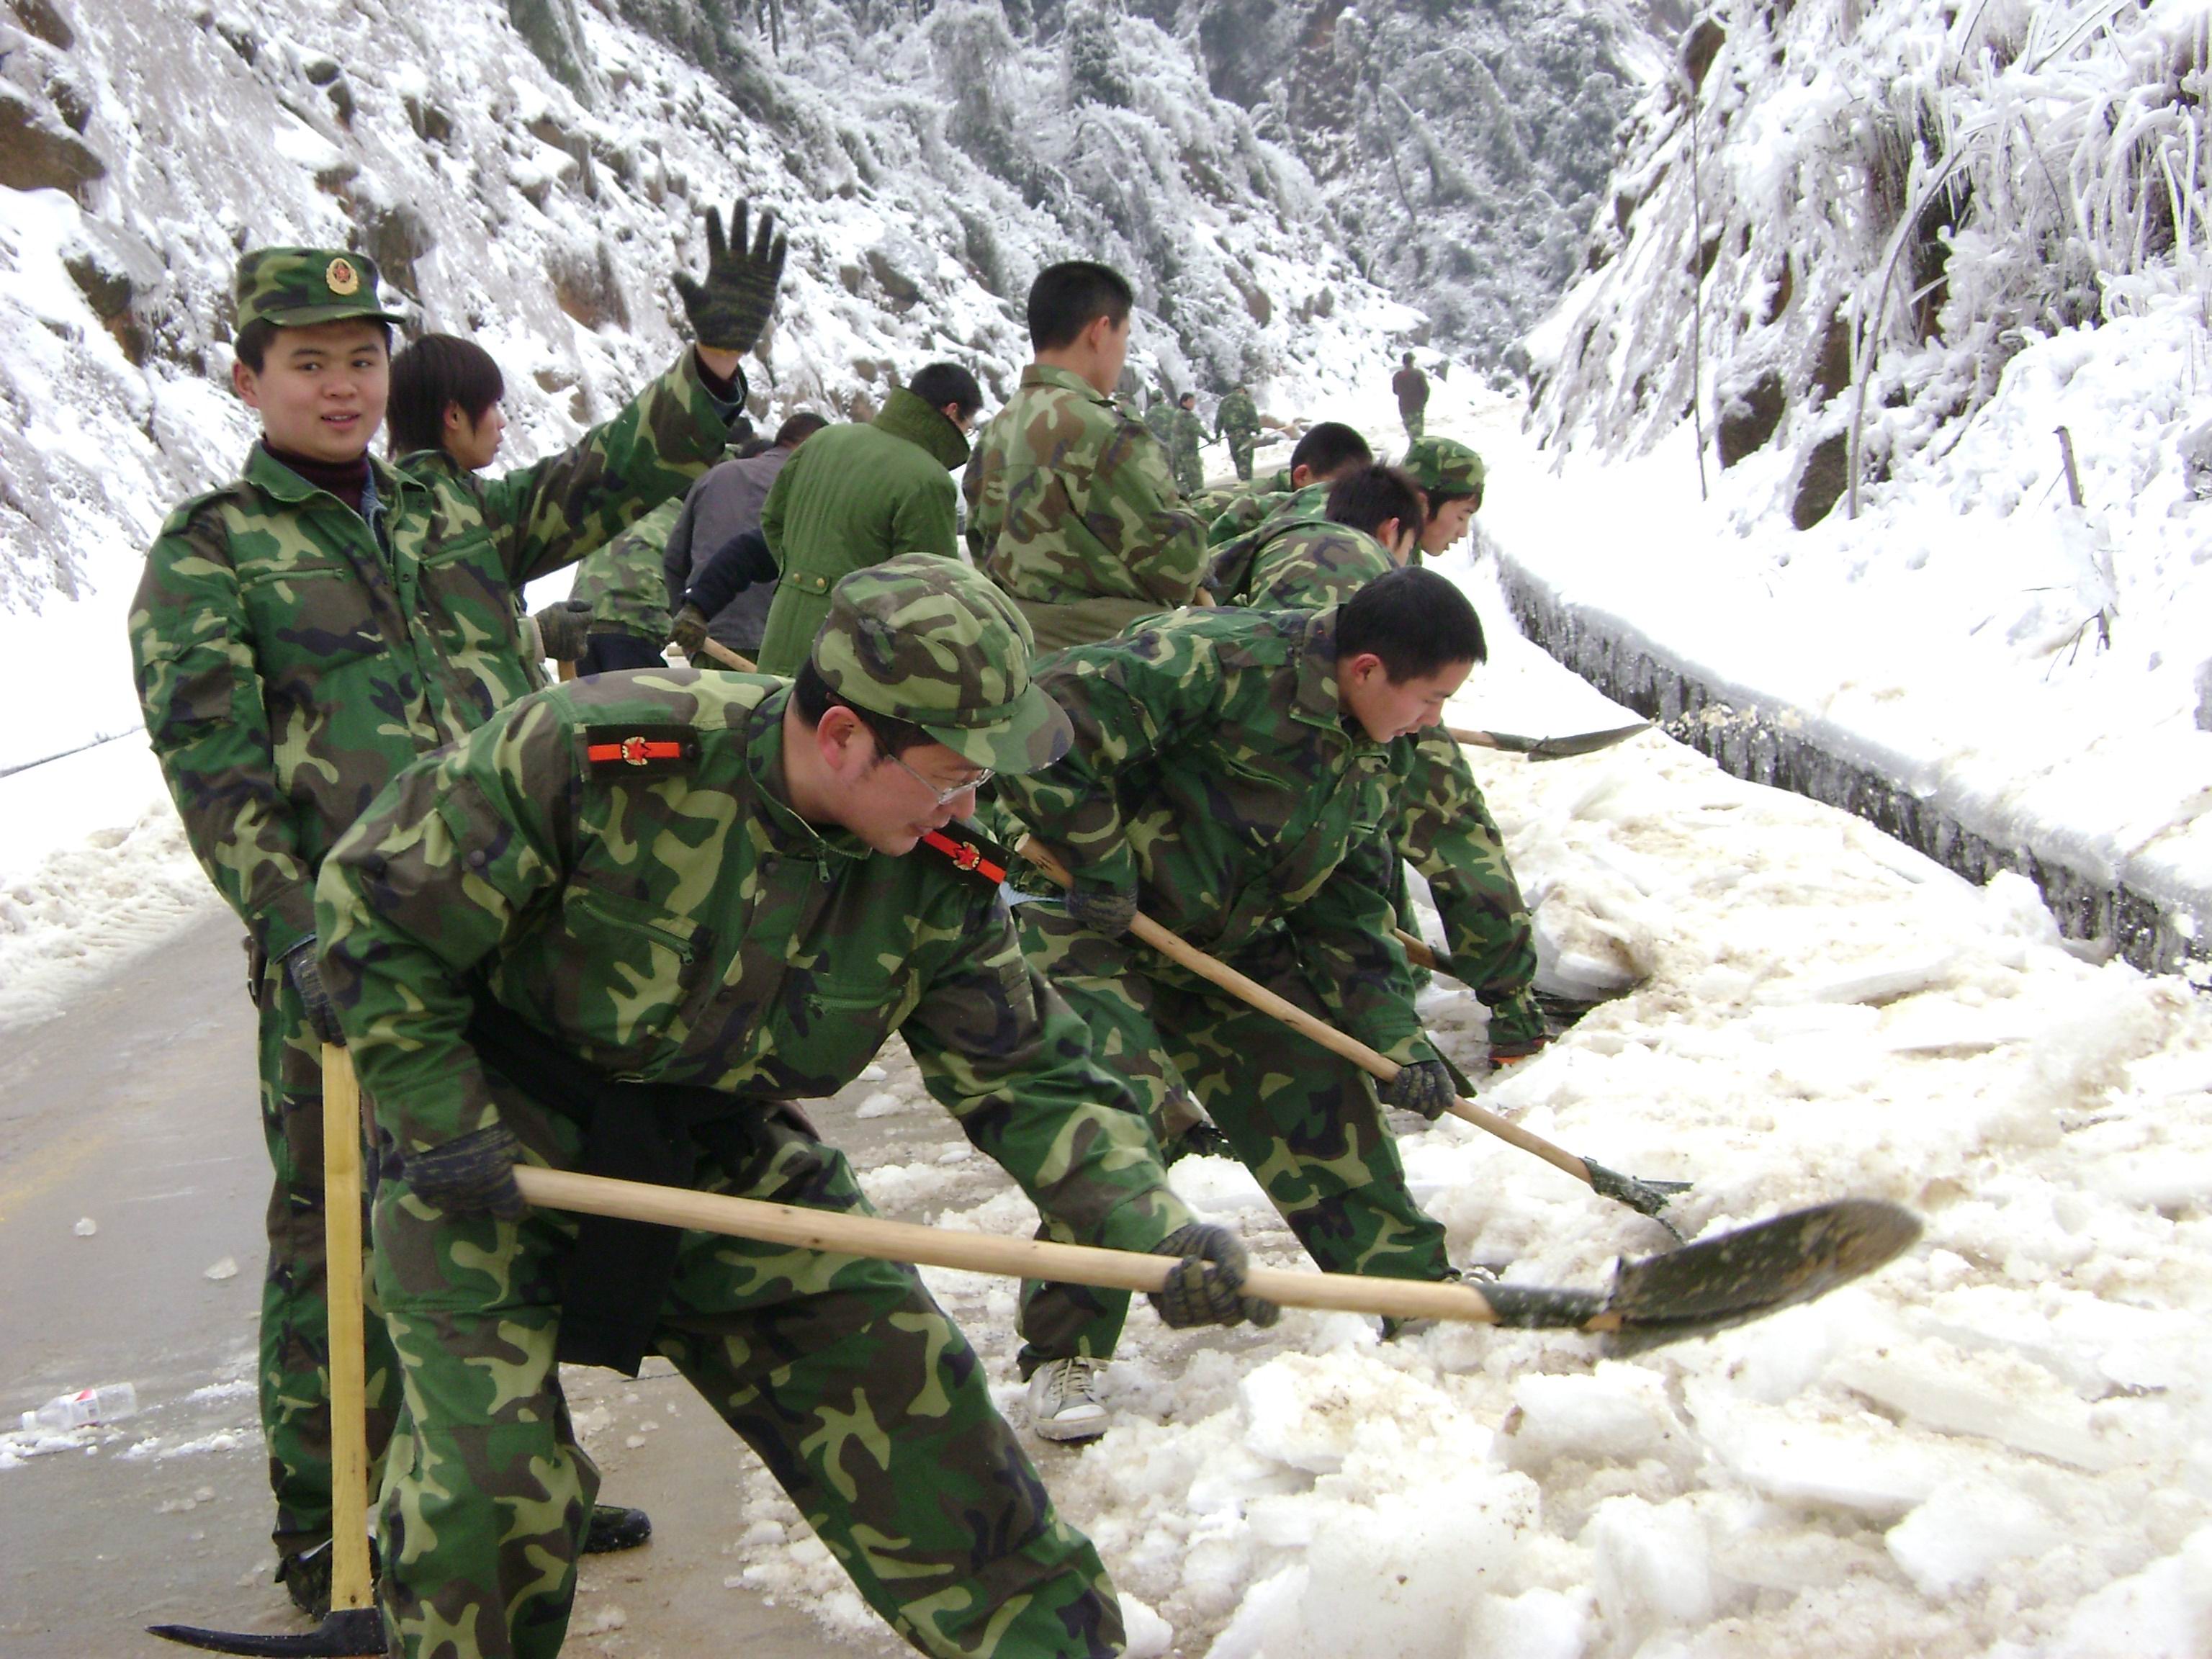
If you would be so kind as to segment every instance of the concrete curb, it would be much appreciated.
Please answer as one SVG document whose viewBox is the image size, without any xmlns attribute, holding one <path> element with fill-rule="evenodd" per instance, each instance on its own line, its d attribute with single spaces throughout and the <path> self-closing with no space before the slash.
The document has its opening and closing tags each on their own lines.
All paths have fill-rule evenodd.
<svg viewBox="0 0 2212 1659">
<path fill-rule="evenodd" d="M 2212 941 L 2199 938 L 2197 914 L 2212 915 L 2212 894 L 2185 905 L 2166 904 L 2125 884 L 2087 873 L 2033 846 L 2001 846 L 1962 824 L 1941 805 L 1863 763 L 1831 753 L 1802 712 L 1699 679 L 1652 641 L 1629 638 L 1554 594 L 1503 550 L 1498 550 L 1499 585 L 1522 633 L 1612 699 L 1662 726 L 1672 737 L 1708 756 L 1738 778 L 1791 791 L 1850 812 L 1979 885 L 2000 870 L 2022 872 L 2037 884 L 2064 937 L 2111 941 L 2122 958 L 2148 972 L 2178 972 L 2189 962 L 2212 963 Z"/>
</svg>

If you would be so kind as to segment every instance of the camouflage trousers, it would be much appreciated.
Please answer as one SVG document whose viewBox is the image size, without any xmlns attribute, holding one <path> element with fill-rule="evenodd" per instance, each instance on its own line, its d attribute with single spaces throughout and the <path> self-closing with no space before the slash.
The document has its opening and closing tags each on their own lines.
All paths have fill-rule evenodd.
<svg viewBox="0 0 2212 1659">
<path fill-rule="evenodd" d="M 1405 410 L 1401 405 L 1401 421 L 1409 442 L 1418 441 L 1425 436 L 1425 409 Z"/>
<path fill-rule="evenodd" d="M 259 1407 L 277 1514 L 272 1535 L 280 1555 L 312 1550 L 331 1538 L 332 1503 L 320 1042 L 280 963 L 259 964 L 257 953 L 258 1054 L 264 1138 L 275 1176 L 266 1217 L 268 1250 L 259 1326 L 258 1380 Z M 366 1391 L 372 1473 L 391 1436 L 398 1396 L 395 1360 L 377 1316 L 374 1289 L 366 1285 Z"/>
<path fill-rule="evenodd" d="M 1036 1474 L 991 1401 L 977 1356 L 909 1267 L 713 1235 L 685 1233 L 653 1344 L 756 1452 L 870 1604 L 915 1648 L 951 1659 L 1105 1658 L 1124 1644 L 1117 1597 L 1091 1545 L 1059 1519 Z M 574 1221 L 546 1211 L 513 1224 L 435 1211 L 387 1176 L 374 1211 L 376 1258 L 386 1322 L 401 1363 L 407 1414 L 384 1486 L 380 1601 L 390 1655 L 421 1659 L 550 1659 L 562 1648 L 575 1587 L 575 1563 L 599 1476 L 575 1439 L 555 1364 L 560 1269 Z M 842 1156 L 791 1125 L 763 1126 L 750 1157 L 727 1172 L 709 1163 L 694 1185 L 749 1198 L 865 1213 L 869 1207 Z M 527 1144 L 545 1150 L 544 1126 L 511 1122 Z"/>
<path fill-rule="evenodd" d="M 1541 1040 L 1547 1028 L 1531 990 L 1537 964 L 1533 925 L 1498 830 L 1459 744 L 1438 726 L 1420 734 L 1401 797 L 1401 813 L 1396 837 L 1399 854 L 1425 878 L 1445 929 L 1450 975 L 1469 988 L 1490 1010 L 1489 1036 L 1492 1045 L 1516 1045 Z M 1418 932 L 1402 880 L 1397 899 L 1401 924 L 1409 932 Z"/>
<path fill-rule="evenodd" d="M 1354 1066 L 1128 939 L 1104 938 L 1072 922 L 1055 904 L 1027 902 L 1015 908 L 1024 954 L 1085 1021 L 1100 1061 L 1133 1084 L 1160 1134 L 1186 1087 L 1196 1097 L 1316 1261 L 1326 1271 L 1426 1280 L 1443 1279 L 1449 1272 L 1443 1227 L 1415 1204 L 1370 1079 Z M 1020 1318 L 1022 1375 L 1055 1358 L 1111 1356 L 1127 1314 L 1128 1293 L 1056 1284 L 1025 1285 Z M 1288 936 L 1276 932 L 1231 956 L 1231 965 L 1324 1020 L 1332 1013 L 1310 984 Z"/>
<path fill-rule="evenodd" d="M 1196 449 L 1177 448 L 1170 452 L 1171 471 L 1178 489 L 1186 497 L 1197 493 L 1204 489 L 1204 468 L 1201 456 Z"/>
<path fill-rule="evenodd" d="M 1256 444 L 1256 434 L 1250 433 L 1231 433 L 1226 439 L 1237 477 L 1240 481 L 1249 483 L 1253 477 L 1254 459 Z"/>
</svg>

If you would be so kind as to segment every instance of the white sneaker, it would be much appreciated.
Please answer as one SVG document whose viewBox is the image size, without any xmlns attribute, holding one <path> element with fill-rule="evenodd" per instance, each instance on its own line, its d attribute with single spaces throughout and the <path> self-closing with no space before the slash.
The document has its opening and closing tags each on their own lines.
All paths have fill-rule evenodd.
<svg viewBox="0 0 2212 1659">
<path fill-rule="evenodd" d="M 1097 1380 L 1107 1362 L 1090 1358 L 1070 1358 L 1049 1361 L 1031 1375 L 1027 1396 L 1027 1407 L 1033 1431 L 1042 1439 L 1061 1443 L 1086 1441 L 1101 1437 L 1107 1431 L 1109 1414 L 1097 1395 Z"/>
</svg>

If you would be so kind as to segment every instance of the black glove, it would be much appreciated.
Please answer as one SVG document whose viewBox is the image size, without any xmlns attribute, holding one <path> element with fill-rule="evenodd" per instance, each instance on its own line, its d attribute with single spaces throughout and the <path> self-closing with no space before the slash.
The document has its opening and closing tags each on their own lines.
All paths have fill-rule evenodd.
<svg viewBox="0 0 2212 1659">
<path fill-rule="evenodd" d="M 302 1002 L 308 1023 L 321 1042 L 343 1046 L 346 1040 L 320 975 L 315 938 L 310 937 L 289 951 L 282 959 L 283 967 L 291 986 Z"/>
<path fill-rule="evenodd" d="M 519 1220 L 529 1208 L 512 1171 L 522 1151 L 520 1142 L 505 1125 L 493 1125 L 406 1158 L 401 1174 L 416 1197 L 452 1213 L 487 1213 L 500 1220 Z"/>
<path fill-rule="evenodd" d="M 1279 1317 L 1280 1308 L 1272 1302 L 1241 1294 L 1248 1259 L 1243 1243 L 1227 1227 L 1194 1221 L 1185 1224 L 1153 1249 L 1152 1254 L 1182 1257 L 1163 1289 L 1149 1297 L 1163 1322 L 1174 1329 L 1210 1324 L 1233 1326 L 1248 1322 L 1261 1328 L 1273 1326 Z"/>
<path fill-rule="evenodd" d="M 1414 1112 L 1432 1121 L 1440 1117 L 1457 1097 L 1456 1084 L 1449 1067 L 1440 1060 L 1430 1060 L 1403 1066 L 1395 1077 L 1380 1087 L 1379 1095 L 1384 1104 Z"/>
<path fill-rule="evenodd" d="M 1133 890 L 1083 886 L 1079 884 L 1069 889 L 1065 896 L 1065 910 L 1073 920 L 1094 932 L 1111 938 L 1127 932 L 1138 911 L 1138 897 Z"/>
<path fill-rule="evenodd" d="M 551 605 L 533 614 L 532 620 L 537 628 L 544 655 L 557 660 L 575 661 L 586 655 L 592 614 L 589 602 L 570 599 Z"/>
<path fill-rule="evenodd" d="M 708 617 L 696 606 L 686 603 L 672 619 L 670 640 L 690 659 L 696 659 L 702 654 L 708 631 Z"/>
<path fill-rule="evenodd" d="M 733 210 L 731 240 L 726 243 L 720 213 L 711 205 L 707 210 L 708 261 L 703 283 L 681 272 L 673 278 L 697 343 L 708 348 L 744 353 L 756 343 L 771 313 L 787 254 L 787 238 L 775 233 L 774 215 L 764 208 L 758 216 L 757 234 L 749 253 L 745 246 L 747 203 L 739 200 Z"/>
</svg>

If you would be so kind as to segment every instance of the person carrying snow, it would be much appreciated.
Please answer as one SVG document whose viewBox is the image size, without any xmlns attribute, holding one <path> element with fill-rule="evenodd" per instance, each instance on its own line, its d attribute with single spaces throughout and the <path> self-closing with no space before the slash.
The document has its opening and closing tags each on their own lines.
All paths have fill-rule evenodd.
<svg viewBox="0 0 2212 1659">
<path fill-rule="evenodd" d="M 234 389 L 261 419 L 262 434 L 237 479 L 177 507 L 152 544 L 129 619 L 131 653 L 147 731 L 197 857 L 248 929 L 249 989 L 258 1012 L 261 1117 L 274 1173 L 258 1367 L 282 1582 L 300 1607 L 319 1619 L 328 1607 L 331 1516 L 322 1180 L 320 1043 L 343 1040 L 317 969 L 313 883 L 326 853 L 380 789 L 414 759 L 465 737 L 534 684 L 514 619 L 514 595 L 526 581 L 575 560 L 684 487 L 722 453 L 745 395 L 738 359 L 757 337 L 773 305 L 784 255 L 767 214 L 749 253 L 740 205 L 733 249 L 710 209 L 706 278 L 678 277 L 696 343 L 612 418 L 559 455 L 489 482 L 460 471 L 425 481 L 369 455 L 388 400 L 391 325 L 373 260 L 340 250 L 275 246 L 247 252 L 237 264 Z M 367 1368 L 372 1449 L 380 1452 L 398 1402 L 396 1368 L 380 1323 L 369 1320 Z"/>
<path fill-rule="evenodd" d="M 963 483 L 969 512 L 966 539 L 974 561 L 1018 604 L 1043 649 L 1109 638 L 1137 618 L 1191 603 L 1205 565 L 1204 526 L 1179 496 L 1162 446 L 1145 427 L 1111 401 L 1129 344 L 1134 291 L 1120 274 L 1101 264 L 1073 260 L 1046 268 L 1027 295 L 1027 325 L 1036 357 L 1023 371 L 1018 391 L 980 434 Z"/>
<path fill-rule="evenodd" d="M 520 1161 L 844 1212 L 871 1212 L 852 1170 L 790 1104 L 851 1084 L 897 1030 L 930 1091 L 1034 1200 L 1049 1237 L 1182 1258 L 1155 1305 L 1170 1325 L 1273 1322 L 1274 1306 L 1240 1294 L 1245 1252 L 1228 1230 L 1197 1221 L 1170 1188 L 1133 1094 L 1094 1058 L 1084 1025 L 1023 958 L 990 849 L 953 821 L 983 781 L 1050 765 L 1069 742 L 1068 718 L 1030 677 L 1029 632 L 1010 601 L 964 563 L 917 552 L 845 577 L 799 678 L 689 671 L 579 682 L 531 696 L 387 787 L 327 860 L 316 894 L 328 982 L 374 1109 L 380 1182 L 373 1212 L 378 1291 L 416 1412 L 384 1496 L 382 1610 L 395 1656 L 555 1653 L 574 1595 L 576 1542 L 599 1477 L 575 1441 L 554 1362 L 568 1357 L 635 1372 L 644 1352 L 664 1354 L 760 1456 L 872 1607 L 924 1653 L 1106 1659 L 1123 1648 L 1119 1603 L 1091 1543 L 1061 1521 L 991 1396 L 975 1352 L 908 1266 L 528 1208 L 513 1174 Z"/>
<path fill-rule="evenodd" d="M 1442 1229 L 1412 1198 L 1382 1105 L 1438 1116 L 1456 1095 L 1451 1071 L 1423 1034 L 1389 897 L 1395 862 L 1382 830 L 1395 811 L 1397 744 L 1431 724 L 1485 653 L 1480 622 L 1456 586 L 1425 570 L 1401 570 L 1366 583 L 1344 604 L 1316 611 L 1196 609 L 1150 620 L 1107 643 L 1064 651 L 1039 662 L 1037 682 L 1068 711 L 1075 743 L 1056 767 L 999 781 L 999 804 L 1061 857 L 1073 878 L 1062 902 L 1024 902 L 1016 911 L 1024 953 L 1090 1027 L 1092 1042 L 1139 1091 L 1157 1131 L 1186 1090 L 1200 1104 L 1319 1265 L 1327 1270 L 1432 1281 L 1452 1277 Z M 1096 1380 L 1117 1344 L 1127 1295 L 1054 1284 L 1028 1287 L 1020 1316 L 1031 1425 L 1043 1438 L 1086 1440 L 1106 1431 Z M 1359 1068 L 1126 937 L 1138 909 L 1306 1011 L 1345 1029 L 1403 1067 L 1380 1091 Z"/>
<path fill-rule="evenodd" d="M 894 389 L 872 422 L 833 425 L 807 440 L 777 475 L 763 504 L 760 529 L 781 575 L 761 641 L 758 665 L 763 672 L 792 675 L 806 661 L 836 582 L 848 573 L 911 551 L 957 558 L 957 497 L 950 474 L 968 464 L 969 432 L 983 400 L 974 374 L 954 362 L 934 362 L 916 372 L 908 385 Z"/>
</svg>

